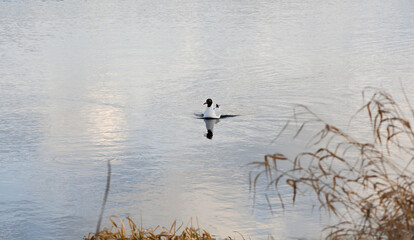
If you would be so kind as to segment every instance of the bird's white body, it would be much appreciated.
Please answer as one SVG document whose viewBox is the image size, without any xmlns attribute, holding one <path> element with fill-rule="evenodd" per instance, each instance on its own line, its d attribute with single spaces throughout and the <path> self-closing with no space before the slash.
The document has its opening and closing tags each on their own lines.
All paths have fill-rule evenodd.
<svg viewBox="0 0 414 240">
<path fill-rule="evenodd" d="M 204 112 L 203 114 L 203 118 L 208 118 L 219 119 L 221 115 L 220 113 L 220 109 L 219 107 L 215 108 L 214 109 L 211 105 L 211 107 L 207 107 Z"/>
</svg>

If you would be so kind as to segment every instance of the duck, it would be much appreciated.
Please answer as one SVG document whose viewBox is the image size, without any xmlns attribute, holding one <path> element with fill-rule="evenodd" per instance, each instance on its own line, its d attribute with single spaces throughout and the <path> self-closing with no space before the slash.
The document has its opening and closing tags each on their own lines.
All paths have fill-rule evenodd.
<svg viewBox="0 0 414 240">
<path fill-rule="evenodd" d="M 220 107 L 217 103 L 215 108 L 212 107 L 213 102 L 210 98 L 206 100 L 206 102 L 202 105 L 206 105 L 207 103 L 207 106 L 203 114 L 203 118 L 208 119 L 219 119 L 221 116 L 220 111 Z"/>
</svg>

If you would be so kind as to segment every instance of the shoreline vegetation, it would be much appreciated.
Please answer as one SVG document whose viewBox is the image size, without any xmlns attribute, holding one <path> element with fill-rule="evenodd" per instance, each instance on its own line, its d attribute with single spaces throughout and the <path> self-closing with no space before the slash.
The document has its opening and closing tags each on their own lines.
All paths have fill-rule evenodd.
<svg viewBox="0 0 414 240">
<path fill-rule="evenodd" d="M 281 153 L 266 155 L 264 161 L 251 163 L 260 170 L 253 179 L 251 174 L 251 183 L 255 189 L 260 178 L 264 178 L 267 182 L 267 187 L 276 190 L 283 207 L 283 199 L 278 189 L 286 184 L 290 187 L 293 194 L 292 202 L 295 203 L 299 191 L 306 190 L 316 198 L 319 203 L 319 209 L 335 216 L 338 220 L 333 224 L 324 228 L 321 237 L 325 239 L 390 239 L 409 240 L 414 239 L 414 131 L 413 127 L 414 111 L 403 89 L 405 100 L 405 106 L 396 102 L 390 94 L 379 89 L 369 88 L 363 91 L 363 97 L 367 90 L 374 90 L 371 98 L 358 110 L 354 117 L 362 111 L 367 113 L 372 134 L 369 140 L 361 140 L 324 121 L 305 106 L 299 106 L 293 120 L 297 123 L 301 123 L 296 131 L 295 138 L 305 129 L 310 130 L 316 130 L 308 145 L 312 150 L 299 153 L 292 159 Z M 306 114 L 311 117 L 304 121 L 297 121 L 300 114 Z M 350 126 L 357 130 L 363 126 L 353 124 L 351 117 Z M 288 122 L 282 132 L 289 124 Z"/>
<path fill-rule="evenodd" d="M 407 106 L 404 110 L 387 92 L 377 89 L 368 88 L 374 91 L 371 98 L 357 111 L 356 115 L 364 111 L 368 114 L 372 135 L 369 141 L 359 140 L 336 127 L 324 121 L 304 105 L 297 107 L 293 119 L 296 123 L 301 122 L 300 127 L 296 130 L 295 139 L 307 128 L 315 129 L 315 124 L 320 124 L 320 128 L 310 140 L 308 145 L 315 150 L 297 153 L 293 160 L 281 153 L 265 155 L 264 160 L 251 163 L 259 172 L 250 175 L 250 185 L 256 190 L 260 179 L 265 178 L 266 188 L 275 190 L 283 207 L 283 199 L 278 189 L 284 185 L 291 188 L 293 195 L 292 202 L 295 203 L 299 190 L 310 190 L 319 202 L 319 209 L 334 215 L 339 221 L 324 228 L 320 238 L 327 239 L 396 239 L 405 240 L 414 239 L 414 131 L 413 126 L 414 112 L 403 89 Z M 129 227 L 128 231 L 123 220 L 117 217 L 119 224 L 110 219 L 112 227 L 99 230 L 101 219 L 109 188 L 110 176 L 110 165 L 108 161 L 108 182 L 101 214 L 96 233 L 91 233 L 83 240 L 159 240 L 163 239 L 184 240 L 197 239 L 208 240 L 215 239 L 206 231 L 190 224 L 184 228 L 174 222 L 170 228 L 158 227 L 146 230 L 135 224 L 131 218 L 127 217 Z M 298 115 L 305 114 L 311 117 L 304 121 L 298 121 Z M 289 126 L 289 120 L 278 136 Z M 231 240 L 236 238 L 227 237 Z M 408 111 L 409 117 L 405 115 Z"/>
<path fill-rule="evenodd" d="M 96 233 L 90 233 L 82 239 L 87 240 L 211 240 L 215 239 L 206 231 L 198 227 L 192 226 L 192 220 L 184 229 L 182 224 L 178 227 L 176 221 L 174 221 L 170 228 L 162 227 L 158 226 L 154 229 L 149 228 L 145 230 L 141 225 L 137 226 L 133 220 L 129 217 L 126 218 L 129 228 L 129 230 L 125 225 L 124 221 L 120 217 L 115 217 L 119 220 L 118 225 L 112 218 L 108 219 L 112 222 L 112 228 L 104 228 L 103 230 Z M 229 238 L 231 240 L 233 239 L 230 236 Z"/>
</svg>

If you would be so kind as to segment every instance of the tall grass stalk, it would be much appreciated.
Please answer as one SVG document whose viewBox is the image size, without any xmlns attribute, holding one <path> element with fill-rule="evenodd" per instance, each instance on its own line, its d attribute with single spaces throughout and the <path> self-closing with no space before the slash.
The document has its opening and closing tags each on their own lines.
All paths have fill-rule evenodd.
<svg viewBox="0 0 414 240">
<path fill-rule="evenodd" d="M 169 228 L 157 226 L 155 229 L 144 229 L 141 225 L 137 226 L 133 220 L 129 217 L 126 218 L 127 222 L 128 228 L 123 220 L 115 216 L 118 221 L 113 220 L 115 219 L 109 218 L 112 224 L 112 228 L 105 228 L 101 231 L 97 233 L 91 233 L 87 236 L 84 237 L 84 240 L 213 240 L 214 238 L 206 231 L 197 227 L 193 226 L 191 221 L 187 227 L 183 228 L 183 224 L 177 227 L 177 223 L 175 220 Z M 230 240 L 233 239 L 229 237 Z"/>
<path fill-rule="evenodd" d="M 251 176 L 251 184 L 256 188 L 258 181 L 266 176 L 268 187 L 274 187 L 283 205 L 283 199 L 280 195 L 278 189 L 286 184 L 291 187 L 293 195 L 292 202 L 296 201 L 298 190 L 305 189 L 310 189 L 317 198 L 321 209 L 326 210 L 337 217 L 338 221 L 324 229 L 324 238 L 333 239 L 414 239 L 414 133 L 413 128 L 414 110 L 409 103 L 406 96 L 408 111 L 404 111 L 398 103 L 386 92 L 376 89 L 374 93 L 357 113 L 366 112 L 370 122 L 371 132 L 371 138 L 367 141 L 360 140 L 321 119 L 305 106 L 299 106 L 303 113 L 311 114 L 312 118 L 301 122 L 300 126 L 296 132 L 295 138 L 308 126 L 315 123 L 322 124 L 319 130 L 310 140 L 310 146 L 312 150 L 298 153 L 294 158 L 288 158 L 285 154 L 279 153 L 266 155 L 263 161 L 251 163 L 259 168 L 259 172 Z M 284 167 L 279 167 L 282 161 Z M 297 121 L 297 115 L 293 119 Z M 351 121 L 350 126 L 355 123 Z"/>
</svg>

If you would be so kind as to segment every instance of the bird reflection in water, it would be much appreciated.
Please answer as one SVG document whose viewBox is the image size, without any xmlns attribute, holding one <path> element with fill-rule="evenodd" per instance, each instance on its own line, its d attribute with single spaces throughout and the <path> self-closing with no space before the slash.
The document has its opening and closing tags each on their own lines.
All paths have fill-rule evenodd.
<svg viewBox="0 0 414 240">
<path fill-rule="evenodd" d="M 207 138 L 210 139 L 214 138 L 213 137 L 213 133 L 214 125 L 220 122 L 220 120 L 218 119 L 204 119 L 205 125 L 206 125 L 207 133 L 203 135 Z"/>
</svg>

